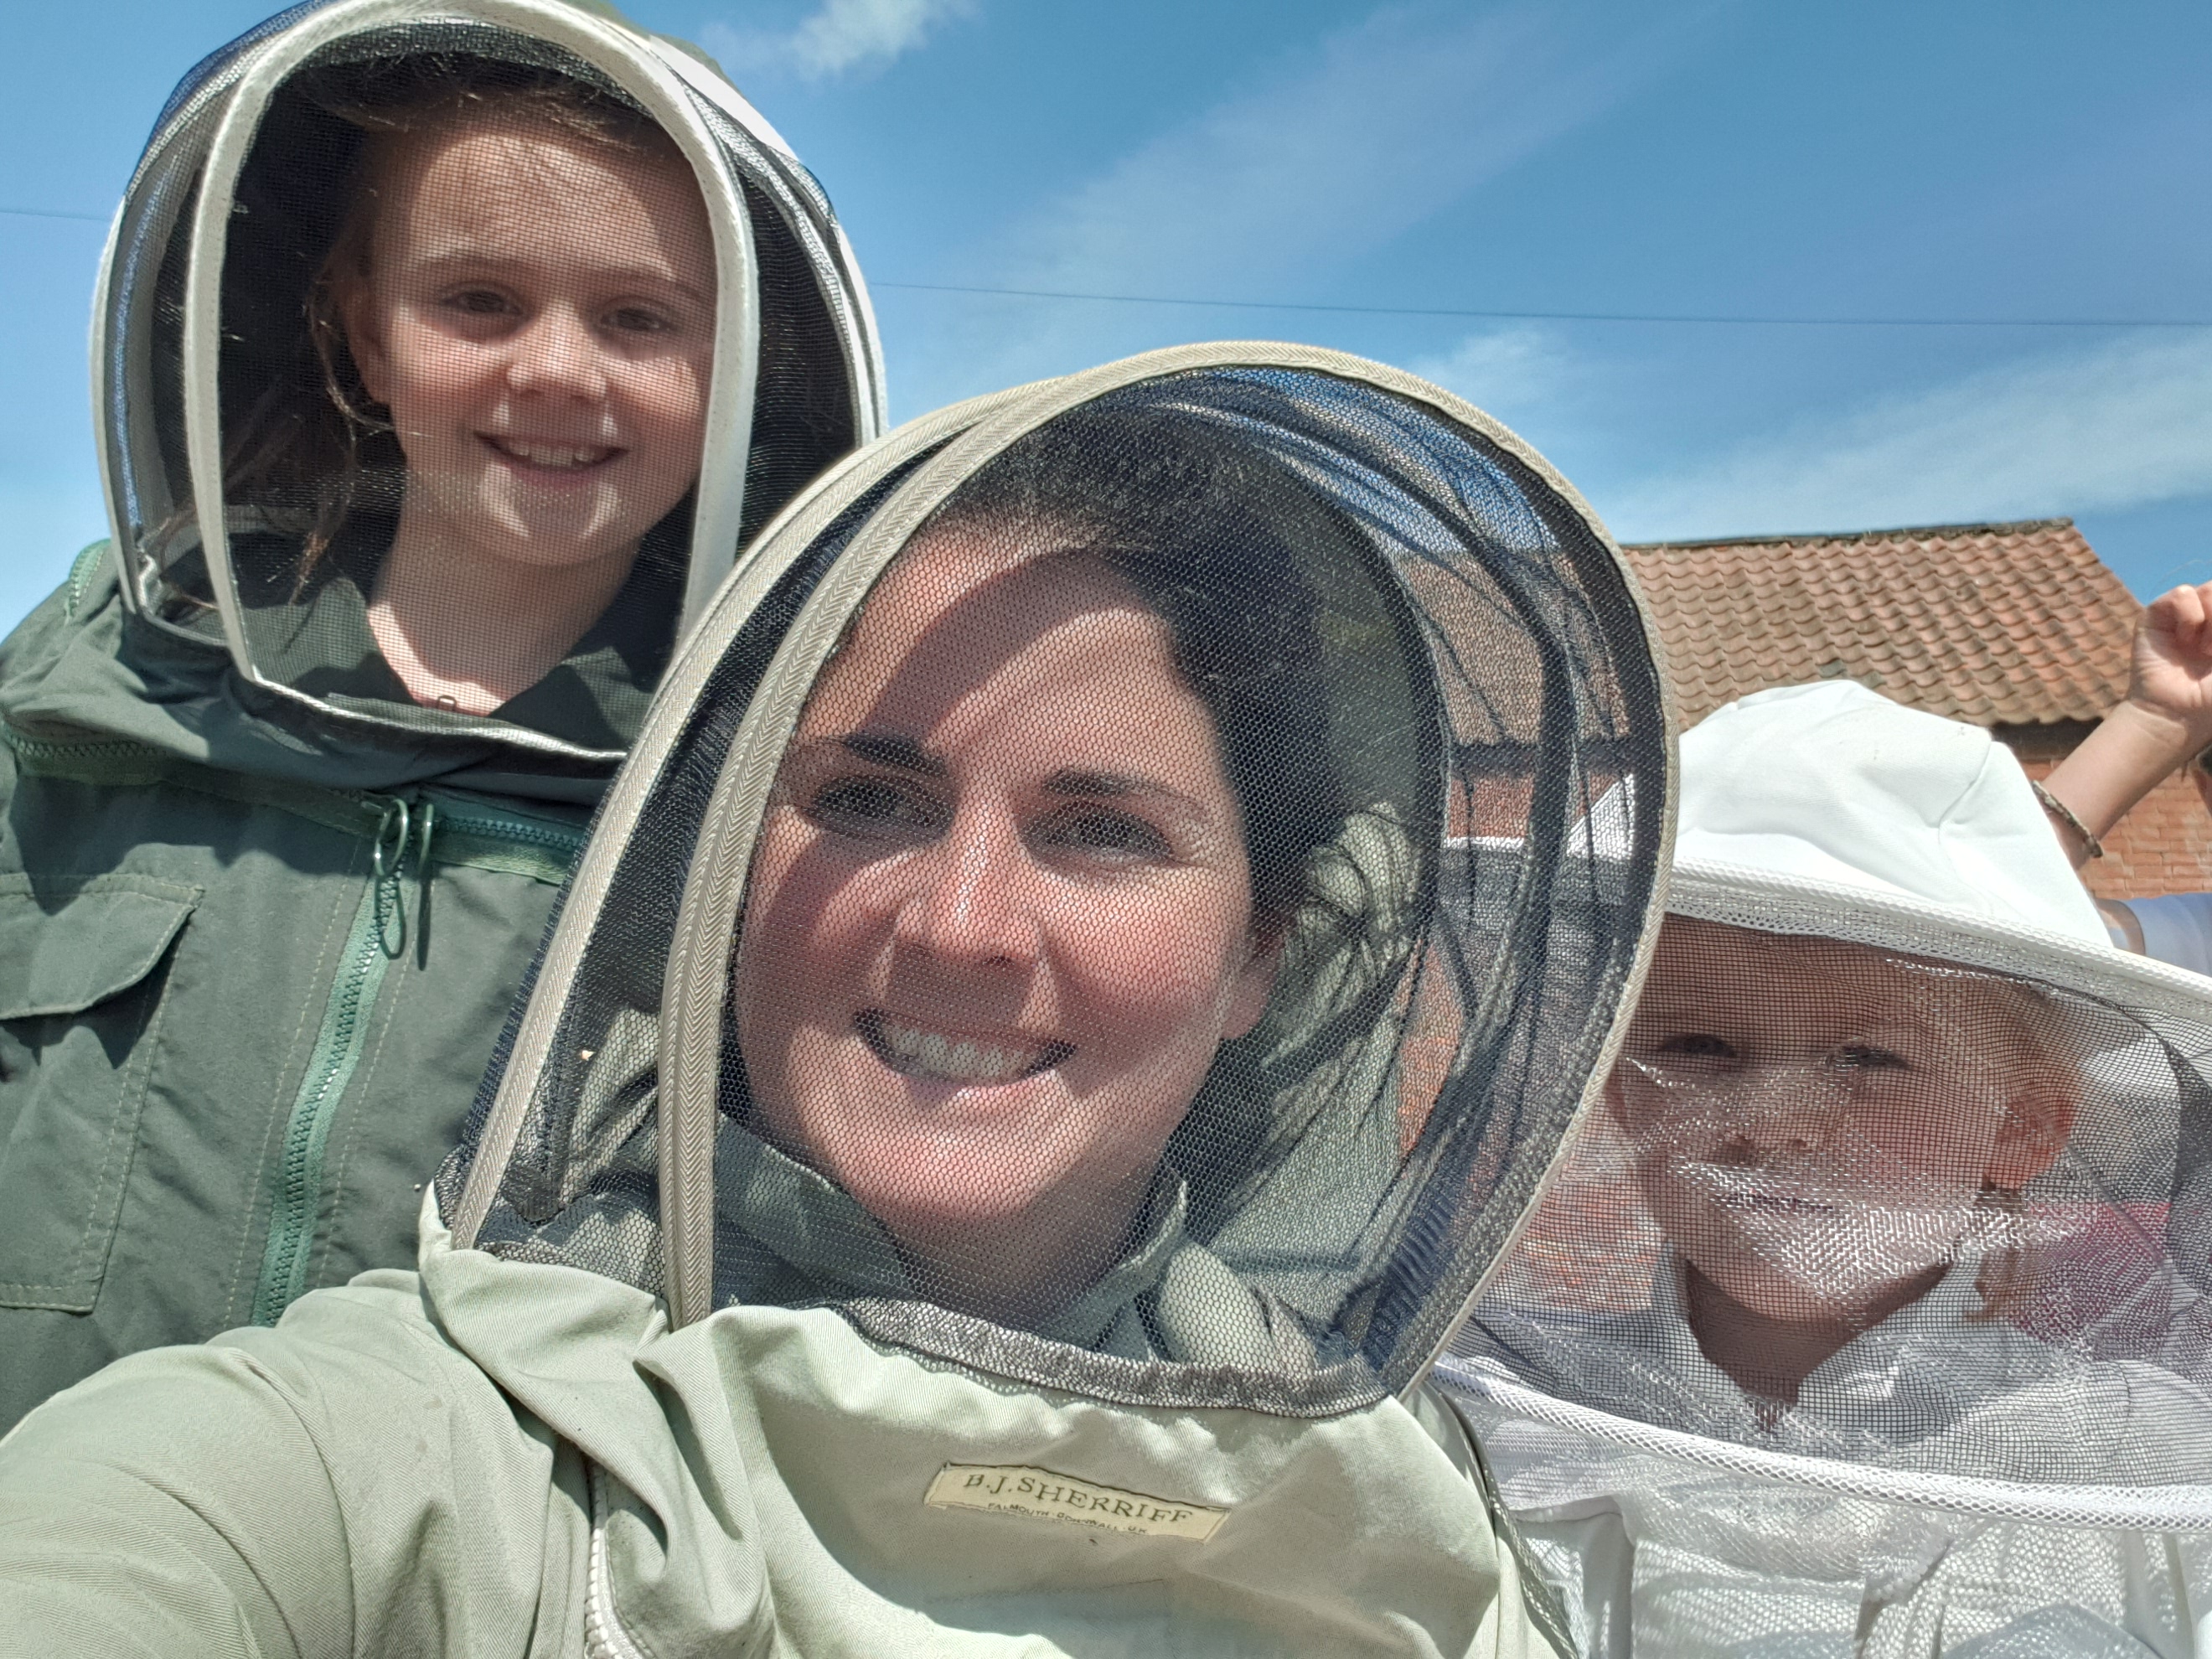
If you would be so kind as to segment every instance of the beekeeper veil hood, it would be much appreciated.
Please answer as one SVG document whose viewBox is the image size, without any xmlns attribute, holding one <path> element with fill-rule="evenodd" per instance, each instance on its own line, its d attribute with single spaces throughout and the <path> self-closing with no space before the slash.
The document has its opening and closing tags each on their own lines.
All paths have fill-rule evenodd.
<svg viewBox="0 0 2212 1659">
<path fill-rule="evenodd" d="M 1235 1405 L 1300 1417 L 1366 1407 L 1415 1384 L 1511 1235 L 1606 1054 L 1657 902 L 1671 754 L 1647 621 L 1606 534 L 1559 477 L 1510 434 L 1443 392 L 1376 364 L 1296 346 L 1181 348 L 954 408 L 854 457 L 781 518 L 701 624 L 607 804 L 509 1043 L 437 1194 L 459 1248 L 583 1267 L 662 1295 L 677 1326 L 745 1306 L 833 1308 L 873 1340 L 975 1372 L 1142 1406 Z M 1577 825 L 1607 790 L 1633 794 L 1618 854 L 1601 859 Z"/>
<path fill-rule="evenodd" d="M 2206 1225 L 2212 984 L 2112 948 L 2012 754 L 1983 730 L 1908 709 L 1844 681 L 1761 692 L 1719 710 L 1682 738 L 1682 802 L 1668 919 L 1609 1089 L 1442 1373 L 1470 1404 L 1510 1504 L 1563 1587 L 1590 1650 L 1695 1654 L 1763 1639 L 1789 1651 L 2052 1653 L 2192 1651 L 2191 1613 L 2212 1585 L 2212 1237 Z"/>
<path fill-rule="evenodd" d="M 430 743 L 456 732 L 603 764 L 625 749 L 670 650 L 746 542 L 805 482 L 882 426 L 879 355 L 860 276 L 818 185 L 711 63 L 595 5 L 557 0 L 337 0 L 287 9 L 198 65 L 164 108 L 112 229 L 95 306 L 94 404 L 125 601 L 161 630 L 229 656 L 259 706 Z"/>
</svg>

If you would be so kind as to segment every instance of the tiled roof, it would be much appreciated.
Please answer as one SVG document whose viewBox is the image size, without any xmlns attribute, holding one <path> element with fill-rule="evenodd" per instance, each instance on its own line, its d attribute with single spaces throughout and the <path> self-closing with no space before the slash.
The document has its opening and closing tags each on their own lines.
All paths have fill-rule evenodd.
<svg viewBox="0 0 2212 1659">
<path fill-rule="evenodd" d="M 1751 690 L 1828 678 L 1855 678 L 1904 704 L 2004 730 L 2038 779 L 2125 690 L 2130 638 L 2139 606 L 2069 520 L 1900 529 L 1852 534 L 1630 545 L 1625 550 L 1644 586 L 1668 651 L 1680 717 L 1686 726 Z M 2163 781 L 2106 839 L 2107 856 L 2084 869 L 2086 883 L 2097 896 L 2122 898 L 2212 889 L 2212 817 L 2185 775 Z"/>
<path fill-rule="evenodd" d="M 1902 529 L 1853 534 L 1631 545 L 1625 550 L 1644 586 L 1668 653 L 1681 718 L 1686 725 L 1753 690 L 1830 678 L 1852 678 L 1912 707 L 1985 726 L 2095 720 L 2125 690 L 2130 639 L 2139 605 L 2097 557 L 2069 519 Z"/>
</svg>

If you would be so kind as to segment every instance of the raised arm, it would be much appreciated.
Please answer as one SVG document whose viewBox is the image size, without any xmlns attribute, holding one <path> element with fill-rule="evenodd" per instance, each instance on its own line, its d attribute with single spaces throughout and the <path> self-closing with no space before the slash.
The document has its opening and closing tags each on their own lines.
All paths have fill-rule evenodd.
<svg viewBox="0 0 2212 1659">
<path fill-rule="evenodd" d="M 2077 869 L 2087 861 L 2091 849 L 2081 831 L 2100 840 L 2160 781 L 2212 743 L 2212 583 L 2174 587 L 2147 606 L 2136 624 L 2128 694 L 2108 712 L 2094 732 L 2051 772 L 2044 787 L 2078 823 L 2069 823 L 2063 813 L 2052 812 L 2053 825 Z"/>
</svg>

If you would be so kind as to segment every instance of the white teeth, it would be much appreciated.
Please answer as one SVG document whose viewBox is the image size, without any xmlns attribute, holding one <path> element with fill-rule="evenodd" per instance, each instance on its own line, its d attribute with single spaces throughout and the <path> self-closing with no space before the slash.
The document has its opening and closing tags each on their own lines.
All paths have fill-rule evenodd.
<svg viewBox="0 0 2212 1659">
<path fill-rule="evenodd" d="M 955 1041 L 941 1034 L 907 1027 L 879 1016 L 873 1022 L 874 1033 L 905 1072 L 943 1080 L 962 1082 L 1001 1082 L 1018 1078 L 1035 1068 L 1046 1052 L 1040 1047 L 1006 1047 L 971 1040 Z"/>
<path fill-rule="evenodd" d="M 538 444 L 519 440 L 495 437 L 490 441 L 503 453 L 539 466 L 566 468 L 594 465 L 615 453 L 609 447 Z"/>
</svg>

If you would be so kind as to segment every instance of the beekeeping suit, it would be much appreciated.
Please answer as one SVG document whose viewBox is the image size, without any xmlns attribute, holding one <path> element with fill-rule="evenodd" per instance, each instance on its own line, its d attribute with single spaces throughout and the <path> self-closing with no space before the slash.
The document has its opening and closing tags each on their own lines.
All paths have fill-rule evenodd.
<svg viewBox="0 0 2212 1659">
<path fill-rule="evenodd" d="M 1584 1655 L 2185 1656 L 2199 1652 L 2212 1571 L 2212 1344 L 2203 1188 L 2208 982 L 2112 949 L 2012 756 L 1981 730 L 1903 708 L 1854 684 L 1762 691 L 1718 711 L 1682 738 L 1683 791 L 1668 923 L 1606 1105 L 1584 1121 L 1553 1188 L 1438 1373 L 1481 1435 L 1506 1504 Z"/>
<path fill-rule="evenodd" d="M 1162 352 L 926 416 L 843 464 L 773 526 L 681 652 L 603 812 L 461 1147 L 427 1195 L 421 1266 L 305 1297 L 275 1328 L 126 1360 L 33 1413 L 0 1450 L 1 1652 L 33 1626 L 82 1631 L 78 1650 L 196 1652 L 1516 1655 L 1553 1651 L 1490 1513 L 1472 1444 L 1422 1379 L 1518 1222 L 1606 1060 L 1657 911 L 1672 757 L 1649 627 L 1615 550 L 1565 485 L 1516 440 L 1445 392 L 1383 367 L 1304 347 L 1227 344 Z M 1577 829 L 1611 789 L 1608 839 Z"/>
<path fill-rule="evenodd" d="M 422 1184 L 449 1149 L 597 799 L 633 738 L 672 649 L 749 538 L 821 468 L 881 429 L 880 363 L 864 289 L 825 198 L 773 131 L 706 60 L 598 9 L 543 0 L 336 0 L 287 10 L 201 63 L 164 108 L 118 215 L 100 272 L 92 342 L 96 428 L 112 532 L 0 648 L 0 1425 L 120 1353 L 273 1320 L 304 1291 L 410 1261 Z M 650 434 L 670 506 L 543 661 L 474 713 L 457 696 L 403 684 L 380 619 L 406 515 L 445 486 L 421 459 L 439 412 L 434 392 L 390 404 L 368 385 L 328 286 L 390 179 L 369 152 L 425 111 L 448 127 L 496 118 L 517 98 L 538 100 L 514 155 L 544 155 L 548 102 L 614 156 L 594 177 L 660 181 L 653 210 L 690 225 L 701 270 L 688 289 L 690 436 Z M 551 415 L 542 380 L 449 409 L 441 441 L 536 480 L 510 491 L 537 518 L 629 501 L 620 470 L 646 451 L 627 404 L 571 383 Z M 433 296 L 488 351 L 492 331 L 545 316 L 542 291 L 615 257 L 591 242 L 590 196 L 554 201 L 535 173 L 481 191 L 417 189 L 418 224 L 374 224 L 379 258 L 425 247 L 423 225 L 585 225 L 586 240 L 514 278 Z M 507 638 L 520 625 L 458 573 L 415 635 Z M 580 325 L 642 341 L 660 320 L 619 293 Z M 416 548 L 434 585 L 443 567 L 435 543 Z"/>
</svg>

